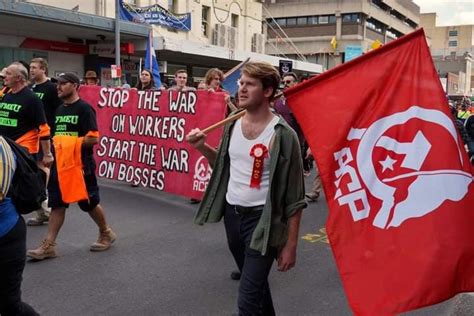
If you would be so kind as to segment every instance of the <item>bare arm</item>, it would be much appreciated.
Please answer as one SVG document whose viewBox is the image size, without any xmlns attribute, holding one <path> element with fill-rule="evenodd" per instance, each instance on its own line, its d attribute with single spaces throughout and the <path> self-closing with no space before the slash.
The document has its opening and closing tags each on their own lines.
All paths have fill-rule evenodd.
<svg viewBox="0 0 474 316">
<path fill-rule="evenodd" d="M 42 139 L 40 142 L 43 154 L 42 163 L 43 166 L 47 168 L 49 168 L 50 167 L 54 160 L 53 156 L 51 152 L 51 144 L 50 139 Z"/>
<path fill-rule="evenodd" d="M 288 220 L 288 239 L 285 245 L 281 251 L 279 255 L 278 262 L 278 271 L 285 272 L 294 267 L 296 262 L 296 252 L 298 240 L 299 227 L 302 214 L 302 210 L 299 210 L 292 216 Z"/>
<path fill-rule="evenodd" d="M 83 145 L 87 147 L 92 147 L 99 142 L 99 138 L 94 136 L 85 136 L 83 140 Z"/>
<path fill-rule="evenodd" d="M 217 150 L 209 145 L 205 142 L 207 137 L 207 135 L 203 133 L 200 129 L 194 129 L 186 136 L 186 140 L 189 144 L 202 153 L 204 157 L 208 160 L 211 165 L 214 165 L 215 161 L 217 157 Z"/>
</svg>

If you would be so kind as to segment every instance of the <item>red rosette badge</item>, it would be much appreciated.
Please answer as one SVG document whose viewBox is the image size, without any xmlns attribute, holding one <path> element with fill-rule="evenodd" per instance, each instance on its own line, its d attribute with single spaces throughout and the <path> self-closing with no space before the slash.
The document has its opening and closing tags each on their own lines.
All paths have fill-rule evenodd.
<svg viewBox="0 0 474 316">
<path fill-rule="evenodd" d="M 250 155 L 253 159 L 254 157 L 254 161 L 250 185 L 249 187 L 259 189 L 260 187 L 261 179 L 263 171 L 263 165 L 264 159 L 269 157 L 268 152 L 268 148 L 263 144 L 256 144 L 251 148 Z"/>
</svg>

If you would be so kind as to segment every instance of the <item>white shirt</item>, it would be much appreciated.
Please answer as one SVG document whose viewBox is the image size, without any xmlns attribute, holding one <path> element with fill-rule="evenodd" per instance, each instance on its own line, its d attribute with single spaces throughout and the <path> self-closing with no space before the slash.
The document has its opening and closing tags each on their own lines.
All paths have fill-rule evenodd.
<svg viewBox="0 0 474 316">
<path fill-rule="evenodd" d="M 275 116 L 256 139 L 250 140 L 243 135 L 242 128 L 242 119 L 238 119 L 235 124 L 232 133 L 229 146 L 230 168 L 230 177 L 227 190 L 226 199 L 229 204 L 248 207 L 264 205 L 269 187 L 269 180 L 270 158 L 268 149 L 268 157 L 263 159 L 263 171 L 260 183 L 260 188 L 251 188 L 250 185 L 254 162 L 255 158 L 250 155 L 252 147 L 257 144 L 263 144 L 267 149 L 275 132 L 273 127 L 279 122 L 279 117 Z"/>
</svg>

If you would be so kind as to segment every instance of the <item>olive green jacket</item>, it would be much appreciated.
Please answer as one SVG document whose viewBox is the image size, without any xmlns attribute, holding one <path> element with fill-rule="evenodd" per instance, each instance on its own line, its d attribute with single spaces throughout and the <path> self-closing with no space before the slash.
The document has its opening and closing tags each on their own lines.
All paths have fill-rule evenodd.
<svg viewBox="0 0 474 316">
<path fill-rule="evenodd" d="M 275 126 L 275 136 L 273 144 L 270 150 L 270 184 L 264 208 L 260 219 L 253 233 L 250 245 L 252 249 L 259 251 L 265 256 L 269 246 L 279 248 L 284 246 L 288 238 L 287 225 L 288 219 L 298 211 L 306 207 L 303 170 L 300 146 L 296 133 L 287 124 L 282 117 Z M 231 132 L 235 122 L 226 125 L 213 168 L 212 175 L 203 199 L 194 219 L 195 223 L 201 225 L 207 222 L 219 222 L 222 218 L 225 211 L 227 187 L 230 175 L 230 159 L 228 153 Z"/>
</svg>

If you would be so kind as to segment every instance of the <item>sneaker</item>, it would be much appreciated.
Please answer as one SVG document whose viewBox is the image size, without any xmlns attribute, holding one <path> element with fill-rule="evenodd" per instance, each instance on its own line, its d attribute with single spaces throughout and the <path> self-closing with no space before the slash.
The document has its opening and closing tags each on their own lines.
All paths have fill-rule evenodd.
<svg viewBox="0 0 474 316">
<path fill-rule="evenodd" d="M 38 260 L 42 260 L 50 258 L 55 258 L 57 255 L 55 249 L 56 244 L 55 242 L 44 239 L 41 244 L 40 247 L 34 250 L 28 250 L 27 252 L 27 256 L 33 259 Z"/>
<path fill-rule="evenodd" d="M 29 218 L 27 221 L 27 225 L 30 226 L 40 226 L 46 223 L 48 223 L 49 219 L 49 215 L 45 212 L 38 212 L 37 216 L 34 218 Z"/>
<path fill-rule="evenodd" d="M 116 239 L 117 237 L 116 235 L 110 227 L 105 231 L 100 233 L 98 239 L 95 243 L 91 245 L 90 250 L 91 251 L 104 251 L 110 248 L 112 244 Z"/>
<path fill-rule="evenodd" d="M 319 197 L 319 193 L 311 192 L 313 193 L 306 193 L 305 195 L 308 199 L 311 202 L 315 202 L 317 201 Z"/>
<path fill-rule="evenodd" d="M 230 275 L 230 278 L 233 280 L 240 280 L 241 276 L 241 275 L 240 271 L 239 271 L 235 270 L 237 271 L 232 271 Z"/>
</svg>

